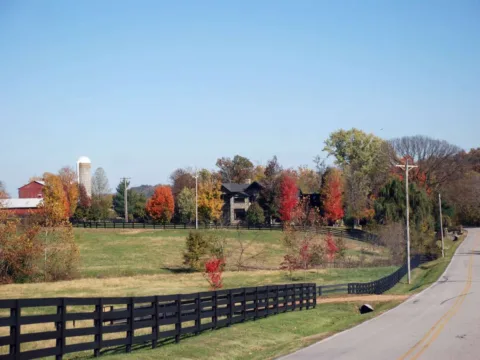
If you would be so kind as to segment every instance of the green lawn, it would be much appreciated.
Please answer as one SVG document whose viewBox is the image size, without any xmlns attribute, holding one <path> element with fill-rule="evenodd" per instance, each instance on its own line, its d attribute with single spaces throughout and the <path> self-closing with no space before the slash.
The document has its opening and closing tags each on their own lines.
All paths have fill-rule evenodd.
<svg viewBox="0 0 480 360">
<path fill-rule="evenodd" d="M 183 252 L 185 248 L 185 239 L 189 230 L 133 230 L 75 229 L 76 240 L 80 248 L 81 260 L 80 277 L 112 277 L 169 273 L 177 273 L 185 269 L 183 262 Z M 285 253 L 282 243 L 283 232 L 279 231 L 250 231 L 218 230 L 217 232 L 227 239 L 227 269 L 236 270 L 235 264 L 239 258 L 241 243 L 245 247 L 244 258 L 246 258 L 245 265 L 258 269 L 278 269 Z M 385 248 L 351 240 L 345 240 L 347 257 L 353 258 L 364 257 L 368 262 L 377 259 L 388 259 L 388 253 Z"/>
<path fill-rule="evenodd" d="M 271 359 L 292 352 L 375 316 L 397 305 L 400 302 L 386 302 L 382 303 L 372 303 L 376 310 L 373 314 L 360 315 L 358 311 L 359 303 L 325 304 L 318 305 L 315 309 L 292 312 L 274 316 L 256 321 L 250 321 L 214 331 L 207 331 L 198 336 L 189 337 L 176 344 L 161 346 L 156 349 L 145 348 L 141 349 L 135 349 L 129 354 L 123 353 L 125 349 L 117 350 L 118 353 L 106 356 L 109 352 L 103 353 L 102 358 L 114 360 L 115 359 L 204 359 L 235 359 L 256 360 Z"/>
</svg>

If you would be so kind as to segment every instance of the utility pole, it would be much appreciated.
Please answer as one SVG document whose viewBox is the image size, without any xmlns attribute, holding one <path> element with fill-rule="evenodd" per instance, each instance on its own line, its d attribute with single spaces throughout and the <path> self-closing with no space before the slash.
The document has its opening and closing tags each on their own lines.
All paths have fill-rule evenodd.
<svg viewBox="0 0 480 360">
<path fill-rule="evenodd" d="M 409 214 L 409 179 L 408 175 L 410 169 L 418 167 L 414 165 L 409 165 L 409 161 L 406 157 L 406 165 L 395 165 L 398 167 L 405 169 L 405 181 L 406 203 L 406 227 L 407 249 L 407 258 L 408 280 L 408 284 L 412 283 L 411 282 L 411 277 L 410 254 L 410 237 Z"/>
<path fill-rule="evenodd" d="M 124 221 L 128 223 L 128 195 L 127 186 L 128 188 L 127 182 L 130 178 L 125 177 L 121 179 L 124 181 L 124 209 L 125 219 Z"/>
<path fill-rule="evenodd" d="M 439 198 L 439 209 L 440 227 L 441 236 L 442 250 L 442 257 L 444 257 L 444 240 L 443 225 L 442 210 L 441 195 L 440 193 L 438 194 Z"/>
<path fill-rule="evenodd" d="M 195 172 L 195 228 L 198 229 L 198 173 L 196 169 Z"/>
</svg>

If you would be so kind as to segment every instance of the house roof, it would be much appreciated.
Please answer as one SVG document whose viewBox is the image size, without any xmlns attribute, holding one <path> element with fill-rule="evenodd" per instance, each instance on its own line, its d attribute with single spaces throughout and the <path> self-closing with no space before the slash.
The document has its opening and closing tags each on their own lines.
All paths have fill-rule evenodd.
<svg viewBox="0 0 480 360">
<path fill-rule="evenodd" d="M 20 189 L 33 183 L 37 183 L 43 186 L 45 186 L 45 182 L 44 181 L 36 180 L 34 181 L 32 181 L 27 184 L 26 184 L 21 187 L 20 188 Z"/>
<path fill-rule="evenodd" d="M 247 196 L 249 195 L 245 193 L 248 189 L 254 185 L 256 185 L 262 188 L 262 185 L 255 181 L 250 184 L 229 183 L 225 183 L 223 184 L 222 185 L 224 189 L 231 193 L 243 193 L 243 195 Z"/>
<path fill-rule="evenodd" d="M 12 209 L 21 209 L 36 208 L 41 204 L 42 200 L 43 199 L 37 198 L 16 198 L 14 199 L 0 199 L 0 206 L 1 208 Z"/>
</svg>

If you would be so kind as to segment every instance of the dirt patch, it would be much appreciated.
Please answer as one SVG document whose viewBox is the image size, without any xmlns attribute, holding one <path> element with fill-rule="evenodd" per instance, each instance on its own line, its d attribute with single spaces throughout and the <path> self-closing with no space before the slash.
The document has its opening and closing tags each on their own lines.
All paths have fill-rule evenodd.
<svg viewBox="0 0 480 360">
<path fill-rule="evenodd" d="M 410 295 L 350 295 L 352 296 L 330 297 L 321 297 L 317 298 L 317 304 L 328 303 L 334 303 L 355 302 L 376 302 L 399 301 L 403 301 L 407 299 Z"/>
</svg>

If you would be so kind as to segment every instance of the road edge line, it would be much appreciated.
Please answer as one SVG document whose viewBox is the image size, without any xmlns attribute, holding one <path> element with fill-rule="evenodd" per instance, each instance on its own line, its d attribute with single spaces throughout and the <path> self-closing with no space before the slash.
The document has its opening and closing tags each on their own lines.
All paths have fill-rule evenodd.
<svg viewBox="0 0 480 360">
<path fill-rule="evenodd" d="M 450 267 L 452 263 L 453 258 L 457 253 L 470 234 L 467 231 L 467 236 L 463 239 L 462 243 L 457 248 L 445 270 L 439 277 L 436 281 L 429 286 L 418 293 L 411 296 L 407 299 L 396 306 L 374 317 L 352 327 L 332 335 L 324 339 L 319 341 L 297 350 L 293 352 L 274 359 L 278 360 L 282 360 L 288 356 L 293 355 L 304 350 L 314 346 L 328 341 L 334 338 L 343 334 L 351 331 L 356 328 L 380 318 L 385 315 L 403 305 L 413 300 L 420 295 L 436 285 L 442 277 L 446 274 Z"/>
</svg>

